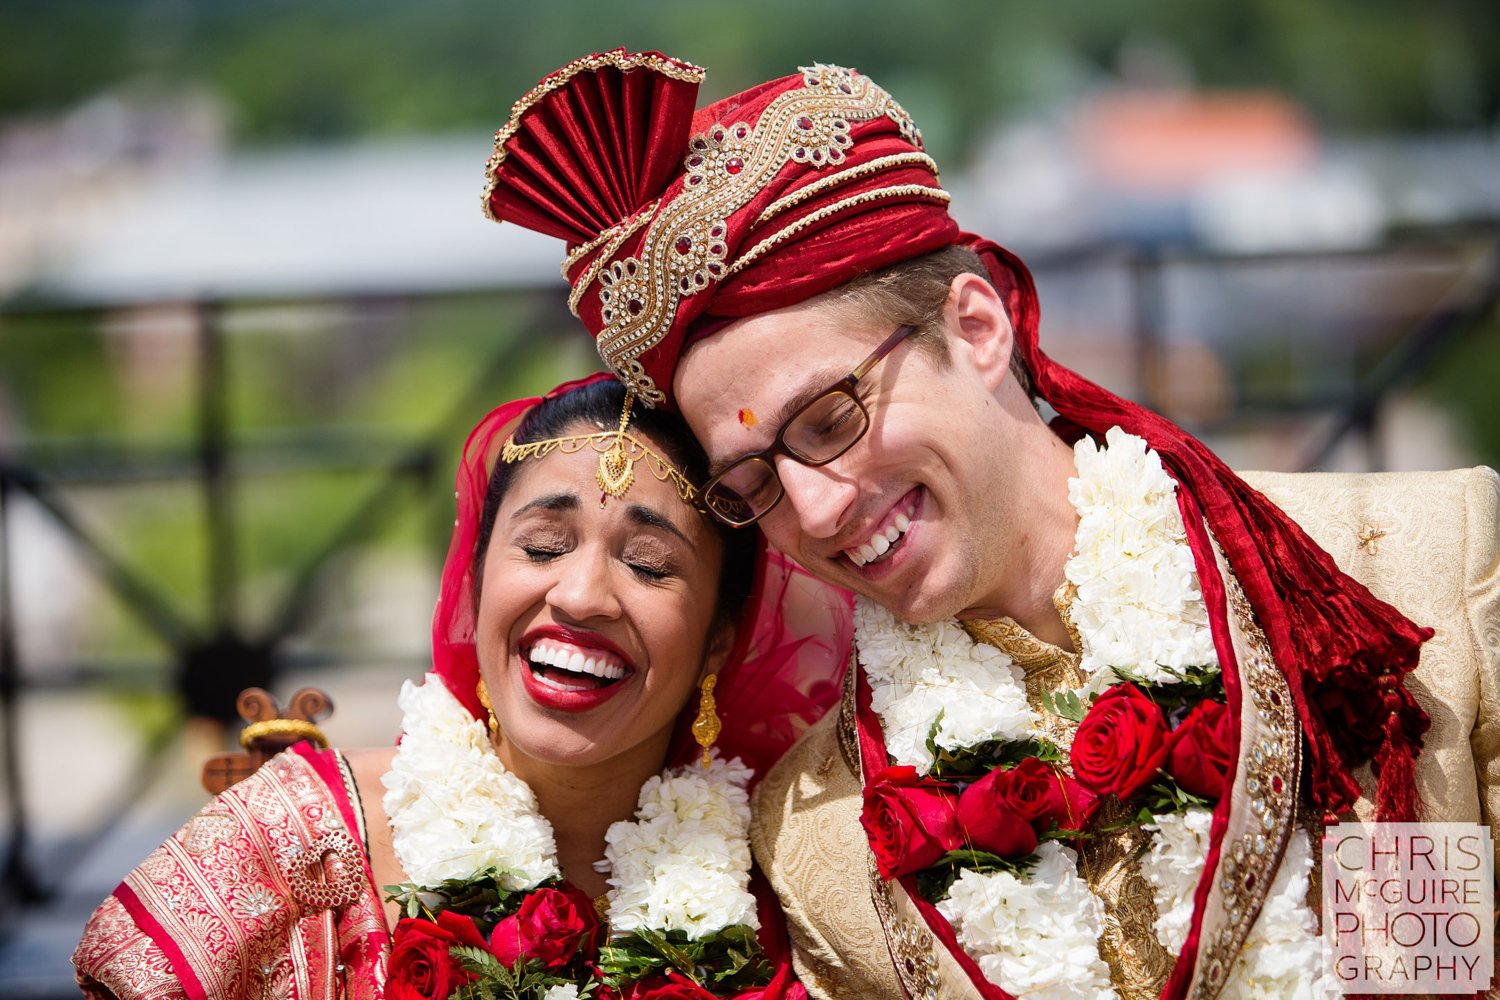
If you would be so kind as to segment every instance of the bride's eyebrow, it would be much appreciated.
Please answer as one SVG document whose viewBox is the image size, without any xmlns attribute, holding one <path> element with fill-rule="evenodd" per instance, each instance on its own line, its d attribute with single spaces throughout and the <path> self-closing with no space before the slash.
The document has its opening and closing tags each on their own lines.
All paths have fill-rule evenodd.
<svg viewBox="0 0 1500 1000">
<path fill-rule="evenodd" d="M 519 516 L 532 510 L 569 511 L 578 509 L 580 503 L 578 493 L 570 491 L 560 491 L 540 496 L 527 503 L 517 510 L 513 516 Z"/>
<path fill-rule="evenodd" d="M 668 531 L 682 540 L 686 543 L 691 544 L 689 540 L 679 528 L 664 516 L 648 507 L 638 504 L 631 504 L 628 509 L 628 515 L 635 523 Z"/>
</svg>

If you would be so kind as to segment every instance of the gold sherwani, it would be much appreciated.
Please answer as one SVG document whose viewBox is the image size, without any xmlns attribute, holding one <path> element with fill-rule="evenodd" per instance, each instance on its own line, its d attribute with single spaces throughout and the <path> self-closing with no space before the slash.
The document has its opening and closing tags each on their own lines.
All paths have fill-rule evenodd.
<svg viewBox="0 0 1500 1000">
<path fill-rule="evenodd" d="M 1244 478 L 1289 514 L 1350 574 L 1416 622 L 1435 630 L 1407 684 L 1433 721 L 1417 766 L 1417 782 L 1430 820 L 1493 823 L 1500 808 L 1500 479 L 1492 469 L 1445 473 L 1355 475 L 1246 473 Z M 857 751 L 850 752 L 848 718 L 835 711 L 809 731 L 766 778 L 757 794 L 752 831 L 754 851 L 786 909 L 798 972 L 813 997 L 975 997 L 975 989 L 941 944 L 935 943 L 899 888 L 879 882 L 859 819 L 862 794 Z M 1247 607 L 1231 581 L 1229 619 L 1248 701 L 1265 712 L 1242 712 L 1242 756 L 1235 775 L 1229 833 L 1205 912 L 1191 996 L 1215 996 L 1251 925 L 1233 914 L 1257 914 L 1272 878 L 1258 878 L 1259 892 L 1220 889 L 1236 845 L 1246 846 L 1238 874 L 1264 857 L 1262 874 L 1272 874 L 1293 827 L 1306 819 L 1294 797 L 1300 740 L 1288 697 Z M 1134 956 L 1107 955 L 1116 984 L 1129 996 L 1147 995 L 1160 987 L 1162 969 L 1129 969 Z M 1359 776 L 1365 795 L 1354 809 L 1361 820 L 1371 817 L 1374 784 L 1367 767 Z M 1137 951 L 1117 921 L 1115 947 Z M 1156 945 L 1152 940 L 1139 949 L 1141 966 Z M 1271 778 L 1284 794 L 1271 793 Z"/>
</svg>

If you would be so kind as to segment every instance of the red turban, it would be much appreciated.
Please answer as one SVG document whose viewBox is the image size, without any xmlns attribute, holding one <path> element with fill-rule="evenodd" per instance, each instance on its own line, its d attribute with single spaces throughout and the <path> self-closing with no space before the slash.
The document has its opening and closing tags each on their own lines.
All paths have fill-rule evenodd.
<svg viewBox="0 0 1500 1000">
<path fill-rule="evenodd" d="M 655 53 L 631 54 L 618 50 L 578 60 L 548 77 L 514 107 L 511 119 L 497 134 L 485 200 L 486 214 L 565 239 L 570 249 L 562 270 L 573 288 L 569 306 L 595 336 L 602 358 L 650 404 L 668 403 L 673 371 L 686 343 L 737 318 L 797 303 L 879 268 L 960 243 L 978 253 L 1005 301 L 1036 394 L 1082 430 L 1100 436 L 1113 425 L 1145 438 L 1180 484 L 1179 499 L 1207 599 L 1223 610 L 1225 597 L 1213 546 L 1222 549 L 1290 685 L 1308 742 L 1312 796 L 1328 812 L 1345 809 L 1359 794 L 1352 768 L 1373 758 L 1378 772 L 1377 816 L 1389 820 L 1413 819 L 1418 803 L 1411 769 L 1429 720 L 1402 683 L 1432 630 L 1420 628 L 1347 575 L 1286 515 L 1241 480 L 1208 449 L 1174 424 L 1052 362 L 1038 346 L 1039 310 L 1031 275 L 1020 260 L 994 243 L 959 231 L 912 119 L 882 88 L 852 70 L 817 64 L 692 113 L 702 69 Z M 1231 700 L 1238 703 L 1240 683 L 1226 637 L 1216 634 Z"/>
<path fill-rule="evenodd" d="M 548 77 L 516 104 L 509 122 L 497 133 L 485 201 L 487 215 L 559 237 L 570 245 L 562 270 L 573 288 L 568 305 L 597 339 L 601 356 L 652 406 L 668 401 L 673 370 L 691 329 L 698 333 L 731 319 L 802 301 L 868 271 L 951 245 L 960 232 L 945 210 L 949 197 L 910 117 L 882 88 L 851 70 L 818 64 L 693 113 L 703 69 L 654 53 L 630 54 L 617 50 L 576 61 Z"/>
</svg>

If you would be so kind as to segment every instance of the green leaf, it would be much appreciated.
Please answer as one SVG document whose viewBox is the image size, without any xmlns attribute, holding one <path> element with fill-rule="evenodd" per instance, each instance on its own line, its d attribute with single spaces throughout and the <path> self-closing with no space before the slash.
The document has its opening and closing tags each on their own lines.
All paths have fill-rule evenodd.
<svg viewBox="0 0 1500 1000">
<path fill-rule="evenodd" d="M 461 988 L 451 996 L 456 1000 L 536 1000 L 551 986 L 569 984 L 578 986 L 580 999 L 594 997 L 598 984 L 585 964 L 575 959 L 568 968 L 555 973 L 542 969 L 534 963 L 523 959 L 508 967 L 485 949 L 467 946 L 452 946 L 450 951 L 459 961 L 463 969 L 476 978 L 473 982 Z"/>
<path fill-rule="evenodd" d="M 977 779 L 999 767 L 1012 766 L 1033 755 L 1048 763 L 1062 760 L 1062 753 L 1055 744 L 1045 739 L 993 740 L 957 749 L 937 751 L 928 776 L 939 779 Z"/>
<path fill-rule="evenodd" d="M 1166 774 L 1158 774 L 1157 778 L 1140 793 L 1141 807 L 1136 820 L 1141 823 L 1152 822 L 1156 816 L 1183 812 L 1192 807 L 1212 808 L 1212 802 L 1185 790 Z"/>
<path fill-rule="evenodd" d="M 972 870 L 980 873 L 1009 872 L 1021 877 L 1034 866 L 1038 859 L 1037 855 L 1031 854 L 1015 858 L 1008 858 L 970 848 L 961 848 L 947 853 L 931 867 L 917 874 L 916 878 L 918 890 L 929 903 L 936 903 L 946 897 L 952 884 L 963 870 Z"/>
<path fill-rule="evenodd" d="M 706 938 L 692 941 L 683 931 L 660 932 L 643 930 L 612 940 L 601 949 L 599 967 L 609 985 L 620 988 L 652 974 L 671 968 L 704 987 L 723 993 L 734 993 L 766 984 L 774 972 L 765 960 L 753 929 L 740 925 L 724 929 Z"/>
<path fill-rule="evenodd" d="M 487 936 L 498 922 L 516 911 L 527 894 L 537 889 L 553 887 L 560 883 L 560 878 L 548 879 L 528 890 L 514 890 L 506 887 L 505 880 L 514 877 L 514 873 L 493 867 L 468 878 L 446 880 L 434 886 L 425 886 L 412 883 L 385 886 L 388 900 L 398 902 L 407 917 L 421 916 L 435 920 L 435 913 L 442 910 L 470 917 L 482 935 Z M 421 903 L 420 894 L 438 894 L 444 901 L 433 910 Z"/>
<path fill-rule="evenodd" d="M 929 753 L 935 760 L 939 758 L 942 751 L 938 748 L 936 740 L 944 715 L 945 709 L 940 709 L 929 729 L 926 739 L 926 747 Z"/>
<path fill-rule="evenodd" d="M 1159 667 L 1173 677 L 1171 681 L 1148 680 L 1138 673 L 1127 668 L 1115 666 L 1110 668 L 1121 681 L 1134 684 L 1166 711 L 1181 706 L 1190 707 L 1203 700 L 1225 700 L 1222 673 L 1217 666 L 1198 665 L 1179 669 Z"/>
<path fill-rule="evenodd" d="M 1041 696 L 1042 705 L 1049 713 L 1081 724 L 1087 713 L 1087 708 L 1075 691 L 1048 692 L 1044 691 Z"/>
</svg>

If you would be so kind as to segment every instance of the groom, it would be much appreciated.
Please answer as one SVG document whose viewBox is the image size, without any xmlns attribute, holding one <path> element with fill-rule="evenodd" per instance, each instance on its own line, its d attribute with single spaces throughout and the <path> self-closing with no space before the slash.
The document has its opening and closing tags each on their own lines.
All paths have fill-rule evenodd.
<svg viewBox="0 0 1500 1000">
<path fill-rule="evenodd" d="M 1238 476 L 1183 430 L 1052 362 L 1038 346 L 1039 305 L 1025 264 L 995 244 L 959 231 L 914 122 L 887 93 L 859 73 L 819 64 L 693 112 L 702 69 L 656 54 L 612 51 L 570 63 L 517 103 L 489 165 L 486 213 L 566 239 L 570 306 L 596 337 L 601 355 L 647 404 L 680 407 L 714 464 L 703 502 L 723 520 L 758 527 L 814 574 L 859 593 L 855 657 L 842 708 L 815 727 L 761 784 L 755 846 L 790 918 L 799 971 L 813 996 L 1006 996 L 1066 989 L 1078 995 L 1219 995 L 1251 980 L 1273 993 L 1306 987 L 1324 973 L 1317 947 L 1317 832 L 1344 817 L 1489 822 L 1500 808 L 1500 549 L 1495 526 L 1500 484 L 1491 470 L 1415 476 Z"/>
</svg>

